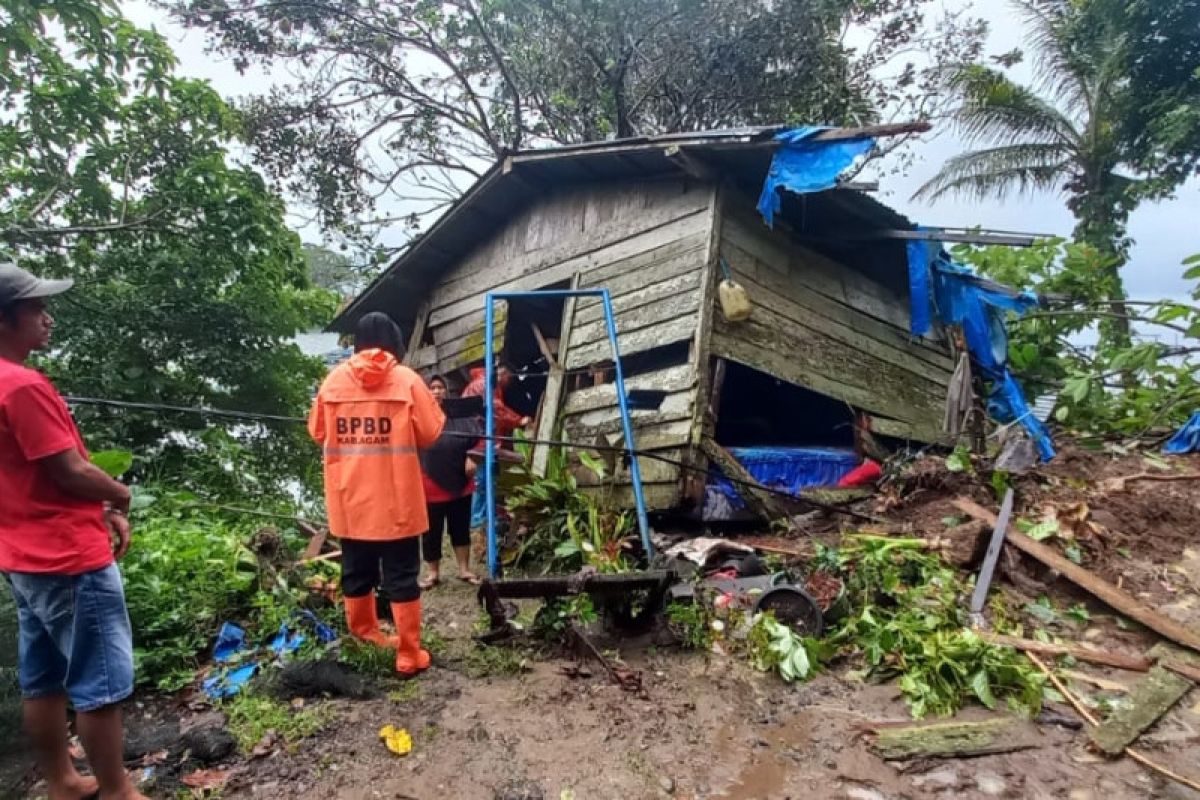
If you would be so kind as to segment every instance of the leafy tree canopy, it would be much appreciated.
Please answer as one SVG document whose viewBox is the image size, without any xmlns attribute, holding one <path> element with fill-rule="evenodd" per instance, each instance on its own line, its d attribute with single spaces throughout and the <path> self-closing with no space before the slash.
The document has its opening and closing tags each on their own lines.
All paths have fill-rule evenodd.
<svg viewBox="0 0 1200 800">
<path fill-rule="evenodd" d="M 55 348 L 44 365 L 68 394 L 191 406 L 206 405 L 277 414 L 301 414 L 323 367 L 289 342 L 295 332 L 323 322 L 333 310 L 333 296 L 310 287 L 298 237 L 284 225 L 284 206 L 253 170 L 231 164 L 225 149 L 242 135 L 241 119 L 207 84 L 174 76 L 172 54 L 161 37 L 127 23 L 111 4 L 92 0 L 0 0 L 0 79 L 7 111 L 0 123 L 0 172 L 5 190 L 0 199 L 0 245 L 33 272 L 74 277 L 78 287 L 57 302 Z M 79 408 L 77 415 L 96 448 L 114 443 L 153 457 L 153 469 L 178 473 L 194 472 L 197 457 L 252 442 L 266 465 L 285 471 L 314 455 L 297 429 L 270 436 L 249 427 L 236 438 L 208 426 L 202 418 Z M 220 479 L 231 489 L 248 479 L 223 461 Z"/>
<path fill-rule="evenodd" d="M 1191 0 L 1022 0 L 1014 4 L 1024 17 L 1035 59 L 1035 85 L 1018 84 L 1002 68 L 970 63 L 951 71 L 948 86 L 962 100 L 954 116 L 968 143 L 979 147 L 954 157 L 917 194 L 931 199 L 954 192 L 980 197 L 1002 197 L 1011 192 L 1048 190 L 1064 193 L 1077 222 L 1075 238 L 1105 254 L 1093 279 L 1103 284 L 1113 315 L 1101 331 L 1120 347 L 1132 341 L 1120 271 L 1129 250 L 1126 226 L 1129 214 L 1143 201 L 1169 196 L 1200 164 L 1200 49 L 1195 32 L 1200 29 L 1200 1 Z"/>
<path fill-rule="evenodd" d="M 257 158 L 290 194 L 313 203 L 327 227 L 353 228 L 381 200 L 409 200 L 424 210 L 441 208 L 506 149 L 752 124 L 789 123 L 867 124 L 885 118 L 925 118 L 938 112 L 938 68 L 978 57 L 983 23 L 955 15 L 932 21 L 927 0 L 457 0 L 275 0 L 159 0 L 185 24 L 206 30 L 213 48 L 231 55 L 240 67 L 286 63 L 301 79 L 248 102 L 245 111 Z"/>
</svg>

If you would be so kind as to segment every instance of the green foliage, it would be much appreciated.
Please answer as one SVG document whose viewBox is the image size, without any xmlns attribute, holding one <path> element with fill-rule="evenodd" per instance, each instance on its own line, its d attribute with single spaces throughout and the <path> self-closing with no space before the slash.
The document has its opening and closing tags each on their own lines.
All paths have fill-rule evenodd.
<svg viewBox="0 0 1200 800">
<path fill-rule="evenodd" d="M 518 675 L 528 668 L 528 655 L 523 649 L 511 647 L 475 645 L 467 651 L 464 663 L 466 676 L 473 679 L 497 677 L 510 677 Z"/>
<path fill-rule="evenodd" d="M 698 597 L 695 602 L 673 602 L 666 607 L 667 623 L 683 648 L 708 652 L 712 647 L 714 637 L 713 622 L 715 618 L 712 605 Z"/>
<path fill-rule="evenodd" d="M 263 567 L 247 545 L 261 524 L 195 508 L 190 494 L 162 492 L 159 501 L 132 516 L 133 544 L 122 562 L 126 599 L 134 631 L 136 675 L 139 681 L 169 692 L 193 682 L 195 674 L 221 623 L 229 619 L 247 627 L 248 640 L 254 644 L 273 635 L 304 603 L 303 575 L 284 575 Z M 298 553 L 303 541 L 298 535 L 291 541 L 291 550 Z"/>
<path fill-rule="evenodd" d="M 207 84 L 173 75 L 174 58 L 164 37 L 135 27 L 105 0 L 55 0 L 34 4 L 4 0 L 0 7 L 5 46 L 0 49 L 0 84 L 12 113 L 0 121 L 0 247 L 34 273 L 77 279 L 77 288 L 55 302 L 56 329 L 52 353 L 40 364 L 67 394 L 189 406 L 204 405 L 291 416 L 303 414 L 323 366 L 302 354 L 289 339 L 328 320 L 335 306 L 332 294 L 309 286 L 297 235 L 286 227 L 282 200 L 270 193 L 256 170 L 232 163 L 226 153 L 242 141 L 242 119 Z M 75 414 L 93 450 L 118 447 L 137 453 L 133 478 L 155 471 L 182 486 L 200 460 L 219 465 L 221 454 L 210 451 L 211 422 L 202 417 L 79 407 Z M 235 442 L 253 455 L 241 468 L 275 486 L 302 478 L 314 452 L 302 429 L 242 426 Z"/>
<path fill-rule="evenodd" d="M 768 613 L 757 615 L 748 634 L 747 643 L 755 668 L 764 672 L 775 670 L 785 682 L 806 681 L 815 675 L 823 658 L 828 655 L 828 649 L 819 641 L 810 637 L 801 637 L 788 626 L 777 621 Z"/>
<path fill-rule="evenodd" d="M 1014 650 L 990 645 L 967 628 L 962 599 L 967 589 L 955 571 L 945 566 L 937 557 L 923 550 L 920 541 L 856 535 L 836 556 L 854 609 L 829 635 L 829 642 L 843 654 L 860 653 L 868 675 L 879 678 L 896 677 L 915 717 L 951 714 L 972 698 L 993 709 L 1001 698 L 1016 710 L 1032 714 L 1040 707 L 1043 676 Z"/>
<path fill-rule="evenodd" d="M 537 637 L 551 641 L 562 641 L 571 625 L 587 626 L 597 621 L 599 617 L 591 597 L 585 593 L 571 596 L 556 598 L 546 601 L 536 614 L 531 627 L 531 633 Z"/>
<path fill-rule="evenodd" d="M 949 87 L 962 101 L 954 115 L 966 140 L 981 148 L 955 156 L 917 194 L 932 198 L 954 192 L 984 197 L 1039 190 L 1063 191 L 1077 222 L 1074 236 L 1104 256 L 1096 262 L 1095 288 L 1117 314 L 1100 324 L 1101 339 L 1118 348 L 1130 347 L 1131 321 L 1124 316 L 1125 293 L 1119 270 L 1127 255 L 1126 226 L 1129 214 L 1143 201 L 1168 196 L 1193 172 L 1200 154 L 1200 56 L 1192 40 L 1199 13 L 1191 0 L 1133 3 L 1122 0 L 1081 0 L 1069 3 L 1052 0 L 1021 0 L 1016 5 L 1025 18 L 1028 39 L 1034 51 L 1038 90 L 1015 82 L 999 68 L 968 63 L 951 72 Z M 1163 45 L 1166 40 L 1178 41 L 1178 48 L 1168 54 Z M 1167 21 L 1185 25 L 1189 19 L 1194 27 L 1171 30 Z"/>
<path fill-rule="evenodd" d="M 395 678 L 396 674 L 396 653 L 394 649 L 378 646 L 348 637 L 341 642 L 338 660 L 365 676 L 383 679 Z"/>
<path fill-rule="evenodd" d="M 119 478 L 132 467 L 134 459 L 132 452 L 124 450 L 105 450 L 91 454 L 91 462 L 113 478 Z"/>
<path fill-rule="evenodd" d="M 806 123 L 866 125 L 886 113 L 901 119 L 936 115 L 943 99 L 935 75 L 947 65 L 977 59 L 985 26 L 963 14 L 943 14 L 929 0 L 893 0 L 883 3 L 842 0 L 772 3 L 749 0 L 627 0 L 601 3 L 497 1 L 485 3 L 443 3 L 432 0 L 280 0 L 267 6 L 248 0 L 233 0 L 218 7 L 204 0 L 160 0 L 183 24 L 204 30 L 213 48 L 232 57 L 239 69 L 283 67 L 297 79 L 245 104 L 257 161 L 279 184 L 312 203 L 324 228 L 370 233 L 372 199 L 415 195 L 423 211 L 439 210 L 478 174 L 479 164 L 512 149 L 751 124 Z M 843 42 L 844 31 L 852 25 L 871 47 L 851 47 Z"/>
<path fill-rule="evenodd" d="M 295 709 L 285 703 L 244 690 L 220 707 L 227 717 L 229 730 L 237 740 L 242 752 L 248 754 L 267 734 L 272 732 L 288 744 L 294 744 L 317 733 L 329 723 L 332 717 L 331 709 L 309 707 Z"/>
<path fill-rule="evenodd" d="M 1139 435 L 1152 428 L 1172 428 L 1183 422 L 1200 400 L 1200 271 L 1186 279 L 1195 281 L 1191 304 L 1165 300 L 1156 303 L 1130 304 L 1128 315 L 1138 323 L 1129 344 L 1116 343 L 1109 337 L 1090 347 L 1076 343 L 1113 312 L 1107 301 L 1113 286 L 1104 255 L 1088 245 L 1049 240 L 1028 248 L 955 248 L 954 256 L 1000 282 L 1047 296 L 1069 296 L 1070 306 L 1040 311 L 1010 321 L 1010 362 L 1032 396 L 1054 389 L 1060 394 L 1055 420 L 1081 433 Z M 1164 331 L 1179 343 L 1167 345 L 1151 338 Z M 1200 257 L 1191 257 L 1184 264 L 1200 263 Z"/>
<path fill-rule="evenodd" d="M 970 449 L 966 444 L 959 444 L 945 460 L 947 470 L 951 472 L 965 472 L 969 473 L 973 472 Z"/>
</svg>

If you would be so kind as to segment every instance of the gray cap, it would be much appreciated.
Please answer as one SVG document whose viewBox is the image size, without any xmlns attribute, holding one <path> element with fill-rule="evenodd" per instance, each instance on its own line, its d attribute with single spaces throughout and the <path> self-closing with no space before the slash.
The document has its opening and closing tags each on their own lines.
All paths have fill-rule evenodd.
<svg viewBox="0 0 1200 800">
<path fill-rule="evenodd" d="M 48 280 L 40 279 L 10 262 L 0 263 L 0 306 L 5 306 L 15 301 L 49 297 L 63 293 L 73 286 L 74 281 L 69 279 L 57 280 Z"/>
</svg>

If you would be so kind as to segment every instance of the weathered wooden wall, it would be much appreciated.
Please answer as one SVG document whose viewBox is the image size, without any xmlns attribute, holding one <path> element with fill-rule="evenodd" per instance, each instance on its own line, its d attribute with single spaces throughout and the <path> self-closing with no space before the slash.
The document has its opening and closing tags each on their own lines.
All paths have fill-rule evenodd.
<svg viewBox="0 0 1200 800">
<path fill-rule="evenodd" d="M 577 279 L 580 288 L 608 288 L 612 298 L 622 357 L 677 343 L 698 341 L 703 277 L 713 244 L 714 188 L 690 179 L 584 185 L 553 193 L 520 213 L 492 239 L 482 244 L 452 272 L 443 277 L 430 294 L 426 322 L 434 345 L 418 349 L 411 359 L 415 367 L 447 372 L 483 358 L 483 311 L 486 292 L 534 290 Z M 658 410 L 633 412 L 638 447 L 678 459 L 690 443 L 698 382 L 694 346 L 688 361 L 626 379 L 628 389 L 665 389 L 668 394 Z M 614 385 L 608 384 L 565 392 L 560 418 L 564 436 L 573 442 L 624 444 Z M 559 359 L 569 371 L 612 358 L 601 302 L 591 298 L 577 301 L 571 329 L 560 336 Z M 679 467 L 643 457 L 639 462 L 649 507 L 666 509 L 678 503 L 681 476 Z M 629 501 L 627 469 L 617 468 L 618 501 Z"/>
<path fill-rule="evenodd" d="M 908 300 L 856 272 L 794 242 L 783 232 L 770 230 L 749 210 L 732 200 L 722 205 L 719 248 L 738 281 L 747 289 L 755 308 L 749 320 L 728 324 L 720 313 L 714 315 L 710 355 L 726 358 L 853 405 L 873 415 L 875 431 L 929 442 L 939 439 L 946 389 L 954 367 L 947 345 L 933 337 L 914 339 L 909 332 Z"/>
</svg>

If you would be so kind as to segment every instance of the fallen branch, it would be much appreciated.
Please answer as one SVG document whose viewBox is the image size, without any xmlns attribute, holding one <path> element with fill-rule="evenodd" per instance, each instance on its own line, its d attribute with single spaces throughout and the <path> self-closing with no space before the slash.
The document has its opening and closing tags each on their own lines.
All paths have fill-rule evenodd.
<svg viewBox="0 0 1200 800">
<path fill-rule="evenodd" d="M 304 565 L 339 558 L 342 554 L 341 549 L 313 557 L 306 558 L 296 561 L 297 565 Z"/>
<path fill-rule="evenodd" d="M 1172 661 L 1161 661 L 1161 665 L 1167 669 L 1191 680 L 1200 684 L 1200 668 Z"/>
<path fill-rule="evenodd" d="M 1083 682 L 1089 683 L 1103 690 L 1112 692 L 1127 693 L 1131 692 L 1131 687 L 1126 684 L 1074 670 L 1067 670 L 1063 669 L 1062 674 L 1070 679 Z"/>
<path fill-rule="evenodd" d="M 1123 591 L 1063 556 L 1053 549 L 1013 530 L 1007 538 L 1007 544 L 1034 558 L 1123 614 L 1170 640 L 1200 652 L 1200 634 L 1155 611 Z M 957 498 L 953 504 L 961 511 L 991 524 L 996 524 L 996 515 L 967 498 Z"/>
<path fill-rule="evenodd" d="M 1101 482 L 1101 488 L 1108 492 L 1125 492 L 1127 483 L 1138 481 L 1147 481 L 1168 482 L 1190 480 L 1200 480 L 1200 473 L 1165 474 L 1157 473 L 1143 472 L 1127 476 L 1107 479 Z"/>
<path fill-rule="evenodd" d="M 995 645 L 1011 647 L 1027 653 L 1035 653 L 1047 656 L 1070 656 L 1077 660 L 1130 671 L 1148 672 L 1154 664 L 1151 660 L 1137 656 L 1124 655 L 1117 653 L 1049 643 L 1045 643 L 1034 640 L 980 631 L 979 635 L 986 641 Z"/>
<path fill-rule="evenodd" d="M 1028 659 L 1046 675 L 1060 693 L 1072 706 L 1081 717 L 1091 725 L 1095 726 L 1099 724 L 1097 720 L 1052 671 L 1035 655 L 1031 653 L 1026 653 Z M 1180 775 L 1154 762 L 1132 748 L 1126 746 L 1124 754 L 1155 772 L 1196 791 L 1200 791 L 1200 782 Z"/>
</svg>

